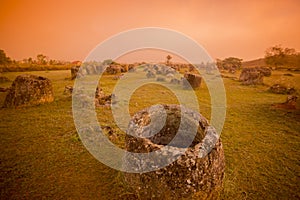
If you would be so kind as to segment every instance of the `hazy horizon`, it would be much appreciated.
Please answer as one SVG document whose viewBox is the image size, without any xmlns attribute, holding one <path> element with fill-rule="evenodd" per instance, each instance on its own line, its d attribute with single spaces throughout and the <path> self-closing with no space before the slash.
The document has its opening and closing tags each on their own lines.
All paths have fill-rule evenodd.
<svg viewBox="0 0 300 200">
<path fill-rule="evenodd" d="M 246 61 L 264 57 L 264 51 L 269 47 L 279 44 L 285 47 L 300 49 L 300 29 L 299 25 L 300 15 L 300 1 L 293 0 L 268 2 L 270 1 L 228 1 L 224 2 L 220 1 L 211 3 L 207 1 L 156 1 L 129 1 L 82 1 L 78 3 L 71 1 L 37 1 L 31 0 L 25 1 L 17 0 L 13 1 L 3 0 L 0 3 L 0 30 L 1 34 L 0 41 L 0 49 L 4 50 L 9 57 L 18 60 L 34 56 L 41 53 L 52 59 L 72 61 L 77 60 L 83 60 L 93 48 L 103 41 L 120 32 L 135 28 L 148 27 L 161 27 L 176 30 L 194 39 L 207 50 L 212 58 L 223 58 L 232 56 L 241 58 Z M 132 62 L 140 60 L 142 54 L 131 53 L 120 58 L 123 62 Z M 155 53 L 143 56 L 144 61 L 163 61 L 166 56 Z"/>
</svg>

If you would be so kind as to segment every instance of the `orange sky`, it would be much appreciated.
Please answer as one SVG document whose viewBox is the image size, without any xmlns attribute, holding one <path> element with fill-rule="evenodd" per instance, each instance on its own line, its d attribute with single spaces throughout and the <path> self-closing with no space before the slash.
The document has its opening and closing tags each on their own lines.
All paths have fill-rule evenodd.
<svg viewBox="0 0 300 200">
<path fill-rule="evenodd" d="M 237 1 L 231 0 L 227 1 L 175 0 L 161 0 L 157 1 L 143 0 L 98 0 L 92 1 L 60 0 L 0 0 L 0 49 L 4 49 L 8 56 L 18 60 L 30 57 L 35 57 L 38 53 L 42 53 L 54 59 L 69 60 L 83 60 L 93 48 L 102 41 L 113 35 L 125 30 L 142 27 L 161 27 L 176 30 L 193 38 L 204 47 L 213 58 L 222 58 L 234 56 L 248 60 L 263 57 L 265 49 L 273 45 L 278 44 L 300 50 L 300 0 L 266 1 Z"/>
</svg>

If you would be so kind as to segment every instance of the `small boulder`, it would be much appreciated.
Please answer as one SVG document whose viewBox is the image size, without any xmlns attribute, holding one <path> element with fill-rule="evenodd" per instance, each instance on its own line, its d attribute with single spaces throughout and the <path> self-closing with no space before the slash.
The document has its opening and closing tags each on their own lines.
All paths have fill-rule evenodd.
<svg viewBox="0 0 300 200">
<path fill-rule="evenodd" d="M 257 70 L 256 68 L 244 68 L 241 73 L 239 79 L 242 83 L 242 84 L 247 85 L 252 85 L 263 84 L 263 78 L 264 76 L 262 72 Z"/>
<path fill-rule="evenodd" d="M 275 104 L 271 105 L 275 108 L 285 109 L 289 109 L 293 110 L 296 109 L 297 101 L 298 97 L 293 95 L 289 95 L 286 100 L 286 102 L 282 103 Z"/>
<path fill-rule="evenodd" d="M 72 95 L 73 90 L 73 86 L 65 86 L 64 93 L 66 95 Z"/>
<path fill-rule="evenodd" d="M 188 73 L 186 73 L 185 72 L 184 77 L 189 83 L 193 89 L 200 87 L 202 78 L 200 75 Z"/>
<path fill-rule="evenodd" d="M 97 71 L 96 66 L 92 65 L 89 65 L 85 66 L 85 67 L 87 74 L 88 75 L 92 75 L 97 74 Z"/>
<path fill-rule="evenodd" d="M 155 78 L 156 77 L 155 73 L 149 70 L 148 71 L 146 75 L 147 78 Z"/>
<path fill-rule="evenodd" d="M 181 84 L 181 80 L 180 80 L 176 78 L 172 78 L 170 82 L 172 84 L 179 84 L 177 85 Z"/>
<path fill-rule="evenodd" d="M 110 95 L 104 93 L 101 88 L 97 87 L 96 89 L 95 96 L 95 106 L 99 107 L 100 106 L 108 105 L 116 103 L 116 98 L 114 94 L 110 94 Z"/>
<path fill-rule="evenodd" d="M 117 74 L 122 72 L 122 67 L 120 65 L 116 64 L 112 64 L 106 68 L 106 73 L 109 74 Z"/>
<path fill-rule="evenodd" d="M 293 77 L 294 75 L 289 73 L 285 73 L 285 74 L 282 75 L 285 76 L 289 76 Z"/>
<path fill-rule="evenodd" d="M 165 82 L 167 80 L 163 77 L 157 77 L 156 81 L 161 82 Z"/>
<path fill-rule="evenodd" d="M 80 68 L 80 66 L 73 66 L 71 69 L 71 79 L 74 80 L 77 76 L 78 72 Z"/>
<path fill-rule="evenodd" d="M 243 69 L 240 75 L 239 80 L 245 85 L 256 85 L 263 84 L 263 80 L 264 76 L 268 77 L 271 76 L 271 70 L 270 68 L 262 67 L 255 67 L 253 68 L 243 68 Z"/>
<path fill-rule="evenodd" d="M 269 91 L 276 94 L 292 94 L 296 92 L 296 91 L 293 87 L 289 88 L 290 87 L 286 87 L 283 85 L 279 84 L 275 84 L 269 88 Z"/>
<path fill-rule="evenodd" d="M 257 67 L 256 69 L 262 73 L 265 77 L 267 77 L 271 76 L 272 71 L 271 70 L 270 68 L 264 67 Z"/>
</svg>

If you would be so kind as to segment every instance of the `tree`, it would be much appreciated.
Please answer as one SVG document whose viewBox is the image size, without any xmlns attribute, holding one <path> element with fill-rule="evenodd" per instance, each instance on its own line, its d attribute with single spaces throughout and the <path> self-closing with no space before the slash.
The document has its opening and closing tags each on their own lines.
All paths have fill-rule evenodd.
<svg viewBox="0 0 300 200">
<path fill-rule="evenodd" d="M 30 56 L 28 59 L 28 63 L 31 64 L 33 63 L 33 60 Z"/>
<path fill-rule="evenodd" d="M 216 65 L 219 69 L 223 69 L 223 61 L 222 60 L 217 58 L 216 61 Z"/>
<path fill-rule="evenodd" d="M 3 65 L 10 64 L 12 62 L 10 58 L 6 56 L 5 52 L 3 51 L 5 50 L 0 49 L 0 64 Z"/>
<path fill-rule="evenodd" d="M 52 59 L 49 60 L 49 65 L 56 65 L 58 62 L 56 60 Z"/>
<path fill-rule="evenodd" d="M 292 48 L 284 48 L 280 45 L 275 45 L 275 46 L 268 48 L 265 52 L 265 62 L 267 65 L 276 67 L 283 66 L 294 66 L 299 65 L 299 58 L 300 54 L 296 52 L 296 50 Z"/>
<path fill-rule="evenodd" d="M 24 63 L 28 63 L 28 59 L 25 58 L 20 62 Z"/>
<path fill-rule="evenodd" d="M 46 64 L 47 62 L 46 58 L 48 57 L 42 54 L 38 54 L 37 57 L 37 63 L 40 64 Z"/>
<path fill-rule="evenodd" d="M 217 67 L 222 69 L 229 70 L 237 70 L 241 68 L 242 63 L 242 59 L 233 57 L 228 57 L 223 60 L 217 59 L 216 63 Z"/>
<path fill-rule="evenodd" d="M 167 61 L 166 64 L 169 65 L 170 64 L 170 60 L 173 58 L 169 55 L 166 57 Z"/>
</svg>

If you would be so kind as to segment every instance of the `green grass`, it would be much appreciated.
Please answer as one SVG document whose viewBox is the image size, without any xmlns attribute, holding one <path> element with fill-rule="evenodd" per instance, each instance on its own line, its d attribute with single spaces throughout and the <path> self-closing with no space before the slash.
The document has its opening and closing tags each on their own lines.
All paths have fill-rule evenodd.
<svg viewBox="0 0 300 200">
<path fill-rule="evenodd" d="M 77 135 L 72 116 L 71 98 L 63 95 L 64 86 L 74 83 L 69 79 L 70 71 L 27 72 L 48 77 L 53 83 L 55 99 L 53 103 L 18 109 L 0 109 L 1 154 L 0 158 L 1 178 L 1 199 L 39 199 L 43 198 L 58 199 L 115 199 L 134 198 L 131 192 L 123 182 L 121 173 L 108 167 L 94 159 L 84 147 Z M 271 94 L 267 92 L 268 86 L 282 79 L 284 71 L 275 71 L 271 77 L 264 78 L 266 85 L 260 86 L 243 86 L 238 81 L 224 79 L 227 94 L 227 115 L 223 131 L 221 136 L 225 152 L 226 162 L 224 189 L 221 195 L 220 199 L 300 199 L 300 188 L 299 184 L 300 176 L 300 110 L 291 111 L 272 109 L 271 104 L 285 101 L 286 95 Z M 162 97 L 164 103 L 177 103 L 176 99 L 170 90 L 156 84 L 142 86 L 133 94 L 130 100 L 130 110 L 131 114 L 145 107 L 161 102 Z M 117 138 L 110 139 L 122 148 L 124 135 L 114 124 L 110 108 L 97 108 L 98 117 L 100 124 L 110 126 L 115 130 Z M 196 90 L 202 114 L 209 119 L 210 115 L 210 104 L 208 92 L 204 84 L 200 89 Z M 112 76 L 106 75 L 99 82 L 105 93 L 111 92 L 116 81 Z M 294 77 L 289 77 L 298 91 L 300 91 L 300 74 L 293 73 Z M 9 72 L 2 74 L 12 80 L 22 72 Z M 5 93 L 0 93 L 0 106 L 4 102 Z M 12 83 L 3 83 L 0 87 L 7 87 Z"/>
</svg>

